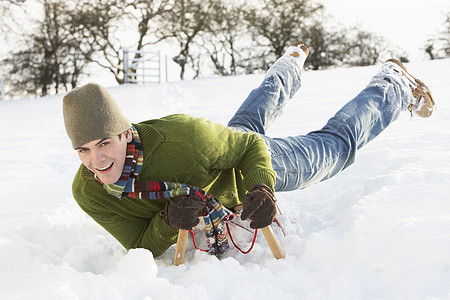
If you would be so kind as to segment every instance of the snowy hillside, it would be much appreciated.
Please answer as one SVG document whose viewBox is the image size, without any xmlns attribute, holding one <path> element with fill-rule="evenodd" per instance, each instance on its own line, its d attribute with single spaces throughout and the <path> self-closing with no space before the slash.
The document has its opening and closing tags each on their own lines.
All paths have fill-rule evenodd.
<svg viewBox="0 0 450 300">
<path fill-rule="evenodd" d="M 437 112 L 429 119 L 412 118 L 406 112 L 374 141 L 360 151 L 355 164 L 330 180 L 296 192 L 278 193 L 279 205 L 283 214 L 280 219 L 287 236 L 274 224 L 273 229 L 286 255 L 285 259 L 275 261 L 261 233 L 252 252 L 244 256 L 233 248 L 230 256 L 222 261 L 194 249 L 190 239 L 184 266 L 172 267 L 174 247 L 155 260 L 149 252 L 141 249 L 126 251 L 105 231 L 80 210 L 71 196 L 71 180 L 80 163 L 64 131 L 61 106 L 62 95 L 40 99 L 28 99 L 0 102 L 0 299 L 254 299 L 450 299 L 450 60 L 407 64 L 410 71 L 428 84 L 437 100 Z M 162 85 L 111 87 L 110 91 L 133 123 L 178 112 L 202 117 L 225 124 L 253 87 L 258 86 L 263 74 L 170 83 Z M 320 128 L 332 114 L 360 91 L 381 66 L 306 72 L 303 87 L 290 104 L 282 118 L 275 123 L 269 132 L 271 136 L 302 134 Z M 249 246 L 252 234 L 232 226 L 236 240 L 244 249 Z M 197 236 L 203 246 L 199 230 Z"/>
</svg>

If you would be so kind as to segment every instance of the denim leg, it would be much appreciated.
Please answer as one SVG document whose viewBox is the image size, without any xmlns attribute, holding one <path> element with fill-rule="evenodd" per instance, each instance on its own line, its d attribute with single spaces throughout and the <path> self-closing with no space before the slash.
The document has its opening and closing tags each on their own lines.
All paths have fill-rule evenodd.
<svg viewBox="0 0 450 300">
<path fill-rule="evenodd" d="M 327 179 L 333 176 L 350 165 L 354 162 L 357 150 L 380 134 L 388 125 L 398 118 L 400 111 L 405 110 L 409 102 L 410 91 L 397 74 L 389 73 L 380 73 L 372 79 L 371 83 L 359 94 L 336 113 L 321 130 L 315 131 L 305 135 L 295 136 L 284 138 L 272 138 L 261 135 L 265 140 L 271 154 L 273 168 L 277 174 L 275 190 L 280 191 L 296 190 Z"/>
<path fill-rule="evenodd" d="M 283 138 L 272 138 L 265 135 L 267 129 L 277 117 L 281 115 L 286 102 L 294 95 L 301 85 L 301 70 L 297 68 L 284 68 L 280 65 L 276 73 L 266 78 L 259 87 L 252 91 L 237 112 L 227 125 L 241 131 L 252 131 L 258 133 L 265 141 L 272 158 L 272 165 L 277 174 L 275 191 L 288 191 L 304 188 L 310 185 L 330 178 L 350 165 L 354 162 L 357 150 L 379 135 L 388 125 L 398 118 L 400 111 L 405 110 L 411 98 L 411 91 L 408 85 L 399 74 L 385 67 L 374 77 L 365 89 L 336 113 L 321 130 L 315 131 L 308 134 Z"/>
<path fill-rule="evenodd" d="M 301 67 L 294 65 L 293 67 L 277 70 L 273 72 L 267 77 L 263 81 L 260 86 L 252 91 L 232 118 L 227 125 L 230 127 L 234 127 L 242 131 L 252 131 L 263 135 L 277 117 L 283 113 L 283 109 L 290 98 L 297 92 L 301 85 L 301 79 L 302 71 Z M 272 67 L 279 67 L 281 64 L 276 64 Z"/>
</svg>

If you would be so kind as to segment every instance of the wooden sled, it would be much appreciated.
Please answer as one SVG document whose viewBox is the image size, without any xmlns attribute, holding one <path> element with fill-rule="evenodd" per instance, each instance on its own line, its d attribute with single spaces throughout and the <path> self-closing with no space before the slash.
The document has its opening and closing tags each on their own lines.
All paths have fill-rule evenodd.
<svg viewBox="0 0 450 300">
<path fill-rule="evenodd" d="M 189 234 L 189 230 L 179 229 L 178 236 L 173 264 L 176 266 L 180 265 L 184 263 L 184 258 Z M 266 240 L 273 254 L 276 259 L 280 259 L 285 257 L 283 252 L 277 240 L 276 239 L 274 234 L 270 225 L 261 229 Z"/>
</svg>

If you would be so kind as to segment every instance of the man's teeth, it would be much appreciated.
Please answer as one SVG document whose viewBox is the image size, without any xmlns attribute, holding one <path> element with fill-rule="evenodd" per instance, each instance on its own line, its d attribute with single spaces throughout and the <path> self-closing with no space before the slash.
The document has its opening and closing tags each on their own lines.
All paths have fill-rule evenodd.
<svg viewBox="0 0 450 300">
<path fill-rule="evenodd" d="M 111 163 L 111 164 L 103 168 L 96 168 L 98 169 L 96 170 L 103 171 L 111 167 L 113 163 Z"/>
</svg>

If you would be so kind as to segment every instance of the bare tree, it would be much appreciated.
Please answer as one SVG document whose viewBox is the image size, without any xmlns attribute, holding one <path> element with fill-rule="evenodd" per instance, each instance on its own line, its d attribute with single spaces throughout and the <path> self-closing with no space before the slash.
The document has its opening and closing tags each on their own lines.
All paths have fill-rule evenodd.
<svg viewBox="0 0 450 300">
<path fill-rule="evenodd" d="M 444 31 L 441 34 L 441 40 L 443 45 L 442 49 L 447 57 L 449 57 L 450 55 L 450 11 L 447 15 L 445 23 Z"/>
<path fill-rule="evenodd" d="M 12 31 L 14 27 L 17 23 L 13 16 L 11 15 L 12 11 L 18 8 L 23 9 L 21 10 L 25 11 L 24 7 L 23 7 L 26 0 L 0 0 L 0 32 L 8 33 Z"/>
<path fill-rule="evenodd" d="M 184 79 L 187 64 L 190 62 L 195 64 L 195 58 L 192 54 L 191 46 L 195 45 L 195 41 L 199 36 L 199 34 L 205 31 L 210 21 L 210 10 L 212 6 L 211 2 L 207 0 L 180 0 L 175 2 L 170 12 L 169 16 L 166 20 L 159 33 L 162 38 L 169 37 L 176 41 L 180 50 L 178 54 L 173 59 L 180 67 L 180 79 Z"/>
<path fill-rule="evenodd" d="M 262 39 L 262 44 L 268 46 L 272 55 L 276 58 L 281 56 L 289 45 L 294 41 L 303 40 L 303 33 L 310 24 L 314 16 L 323 9 L 322 5 L 316 3 L 311 0 L 261 0 L 249 12 L 247 16 L 254 33 L 256 41 L 260 36 Z"/>
<path fill-rule="evenodd" d="M 304 67 L 310 68 L 315 70 L 331 66 L 342 65 L 361 66 L 372 65 L 378 62 L 381 56 L 386 54 L 387 44 L 383 38 L 375 34 L 355 28 L 349 28 L 339 27 L 323 18 L 314 20 L 310 26 L 304 29 L 303 40 L 310 49 L 310 54 Z"/>
<path fill-rule="evenodd" d="M 27 0 L 0 0 L 0 14 L 3 16 L 8 13 L 8 12 L 11 8 L 12 7 L 17 6 L 19 7 L 23 5 L 26 1 Z"/>
<path fill-rule="evenodd" d="M 120 84 L 124 83 L 124 75 L 122 51 L 123 43 L 115 33 L 126 30 L 130 32 L 129 36 L 135 33 L 136 38 L 129 48 L 135 50 L 141 50 L 145 47 L 156 43 L 167 37 L 165 36 L 156 37 L 155 31 L 159 30 L 158 26 L 158 22 L 161 18 L 165 18 L 172 5 L 171 0 L 139 0 L 135 1 L 127 0 L 101 0 L 94 2 L 88 0 L 79 3 L 77 25 L 84 38 L 90 41 L 93 48 L 99 55 L 93 58 L 93 61 L 100 66 L 109 70 L 114 76 L 116 81 Z M 135 59 L 139 58 L 141 54 L 137 53 Z"/>
<path fill-rule="evenodd" d="M 44 18 L 39 24 L 38 32 L 29 34 L 24 37 L 25 45 L 24 50 L 20 50 L 14 53 L 8 58 L 4 60 L 4 63 L 9 66 L 9 73 L 8 80 L 13 83 L 11 93 L 18 94 L 24 93 L 44 96 L 52 92 L 59 93 L 62 89 L 67 90 L 75 87 L 79 78 L 88 62 L 92 51 L 75 38 L 71 21 L 71 16 L 67 13 L 70 9 L 68 5 L 65 1 L 55 1 L 43 0 Z"/>
<path fill-rule="evenodd" d="M 248 34 L 248 25 L 245 21 L 246 4 L 242 4 L 226 3 L 221 0 L 212 1 L 213 5 L 211 12 L 211 20 L 209 23 L 208 30 L 202 37 L 202 46 L 206 51 L 218 74 L 223 75 L 236 75 L 240 57 L 240 51 L 249 44 L 244 42 Z"/>
<path fill-rule="evenodd" d="M 21 7 L 27 1 L 25 0 L 0 0 L 0 16 L 2 17 L 2 21 L 4 17 L 7 16 L 12 7 Z"/>
<path fill-rule="evenodd" d="M 428 55 L 431 60 L 436 59 L 442 58 L 450 56 L 450 12 L 446 15 L 442 31 L 432 35 L 425 43 L 423 48 L 424 52 Z"/>
<path fill-rule="evenodd" d="M 434 49 L 434 45 L 433 41 L 429 40 L 427 46 L 426 44 L 425 50 L 426 54 L 430 55 L 429 56 L 430 60 L 434 60 L 435 58 Z"/>
<path fill-rule="evenodd" d="M 345 63 L 349 64 L 353 66 L 362 66 L 373 65 L 377 63 L 380 57 L 388 47 L 386 41 L 382 37 L 370 32 L 364 31 L 357 29 L 353 29 L 354 34 L 354 39 L 348 38 L 349 45 L 348 50 L 345 51 Z"/>
<path fill-rule="evenodd" d="M 304 36 L 303 41 L 307 44 L 310 49 L 310 53 L 307 61 L 305 67 L 317 70 L 321 68 L 325 68 L 329 66 L 341 64 L 347 48 L 346 36 L 346 32 L 344 29 L 332 31 L 324 26 L 323 22 L 315 20 L 309 27 L 304 29 Z"/>
<path fill-rule="evenodd" d="M 15 5 L 19 5 L 23 4 L 26 0 L 1 0 L 0 3 L 7 3 Z"/>
</svg>

